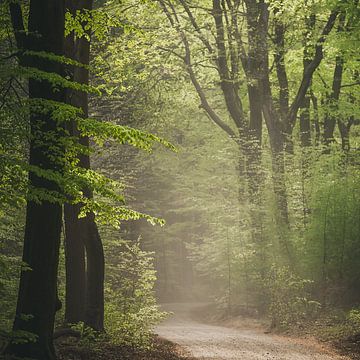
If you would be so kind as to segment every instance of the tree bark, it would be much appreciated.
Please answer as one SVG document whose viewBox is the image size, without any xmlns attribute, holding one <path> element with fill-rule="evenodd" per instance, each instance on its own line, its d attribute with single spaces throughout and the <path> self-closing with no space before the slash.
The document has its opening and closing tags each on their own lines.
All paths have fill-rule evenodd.
<svg viewBox="0 0 360 360">
<path fill-rule="evenodd" d="M 301 103 L 300 110 L 300 136 L 301 146 L 305 148 L 311 146 L 311 128 L 310 107 L 310 98 L 307 94 L 303 99 Z"/>
<path fill-rule="evenodd" d="M 69 324 L 74 324 L 85 320 L 86 282 L 85 250 L 84 241 L 84 220 L 79 218 L 81 206 L 79 204 L 73 205 L 66 203 L 64 207 L 65 239 L 64 237 L 65 259 L 66 285 L 65 302 L 65 322 Z M 75 36 L 73 32 L 65 38 L 65 55 L 69 58 L 79 60 L 79 58 L 75 42 Z M 82 105 L 79 100 L 79 96 L 75 90 L 67 89 L 66 94 L 66 102 L 71 105 L 78 107 Z M 73 119 L 66 125 L 70 136 L 79 137 L 79 132 Z M 74 16 L 78 8 L 72 0 L 66 0 L 66 9 Z M 74 81 L 76 68 L 72 66 L 67 70 L 71 75 L 72 82 Z"/>
<path fill-rule="evenodd" d="M 327 107 L 324 122 L 324 142 L 325 146 L 329 146 L 330 144 L 334 142 L 334 132 L 337 118 L 338 120 L 338 125 L 342 139 L 342 147 L 345 151 L 347 149 L 349 144 L 348 137 L 348 130 L 347 125 L 344 124 L 337 114 L 338 110 L 338 104 L 340 97 L 343 73 L 344 71 L 344 59 L 341 54 L 336 56 L 335 63 L 331 93 L 327 95 L 326 103 Z M 340 32 L 344 32 L 346 15 L 345 12 L 342 12 L 339 17 L 339 23 L 337 31 Z M 329 152 L 329 149 L 326 149 L 326 152 Z"/>
<path fill-rule="evenodd" d="M 85 320 L 85 298 L 86 280 L 85 265 L 84 228 L 83 219 L 79 219 L 80 205 L 76 205 L 64 204 L 65 236 L 64 242 L 65 254 L 66 285 L 65 300 L 65 322 L 69 324 L 74 324 Z"/>
<path fill-rule="evenodd" d="M 325 117 L 324 122 L 324 142 L 327 146 L 331 144 L 334 140 L 334 131 L 336 122 L 338 105 L 340 94 L 342 80 L 343 68 L 343 60 L 341 56 L 337 56 L 336 60 L 336 64 L 334 70 L 332 89 L 331 94 L 330 93 L 326 100 L 326 105 L 328 106 Z"/>
<path fill-rule="evenodd" d="M 272 160 L 272 171 L 275 199 L 278 211 L 277 221 L 279 230 L 279 238 L 280 248 L 284 258 L 287 263 L 292 265 L 292 254 L 291 245 L 288 240 L 286 233 L 289 227 L 289 219 L 286 182 L 285 161 L 285 155 L 284 150 L 287 140 L 283 133 L 283 128 L 280 113 L 275 107 L 271 87 L 269 68 L 269 57 L 267 41 L 268 25 L 269 15 L 268 6 L 265 2 L 261 2 L 258 9 L 259 28 L 258 39 L 259 43 L 258 47 L 259 51 L 259 55 L 262 59 L 260 71 L 261 71 L 262 100 L 261 104 L 263 113 L 269 136 Z M 286 96 L 284 93 L 283 105 L 285 106 Z M 285 71 L 284 67 L 281 71 Z"/>
<path fill-rule="evenodd" d="M 315 141 L 315 146 L 317 146 L 320 144 L 321 134 L 319 118 L 318 100 L 317 98 L 312 90 L 310 90 L 310 94 L 312 106 L 313 108 L 314 117 L 314 121 Z"/>
<path fill-rule="evenodd" d="M 103 246 L 95 220 L 95 214 L 91 213 L 86 216 L 87 228 L 87 235 L 85 239 L 85 244 L 87 260 L 86 287 L 86 299 L 85 324 L 97 331 L 104 331 L 104 282 L 105 266 Z"/>
<path fill-rule="evenodd" d="M 79 219 L 78 215 L 81 207 L 77 205 L 68 205 L 64 208 L 67 222 L 66 227 L 67 265 L 70 265 L 67 269 L 69 284 L 73 291 L 67 295 L 66 309 L 69 309 L 66 319 L 69 322 L 78 321 L 82 320 L 87 325 L 97 331 L 104 331 L 104 279 L 105 265 L 103 247 L 95 220 L 95 214 L 89 213 L 85 218 Z M 89 65 L 90 57 L 90 43 L 85 37 L 74 40 L 72 48 L 67 50 L 73 59 L 85 65 Z M 86 92 L 72 91 L 67 100 L 73 105 L 82 109 L 84 117 L 88 117 L 88 96 Z M 84 67 L 74 67 L 73 72 L 73 80 L 78 83 L 89 84 L 89 70 Z M 78 2 L 69 1 L 69 5 L 74 13 L 78 10 L 92 10 L 92 1 L 83 0 Z M 74 123 L 71 131 L 72 135 L 79 137 L 79 141 L 84 147 L 89 147 L 89 138 L 81 136 Z M 79 157 L 79 165 L 86 169 L 90 169 L 90 156 L 82 154 Z M 90 189 L 83 189 L 84 193 L 86 197 L 91 198 L 93 195 Z M 86 273 L 85 275 L 84 252 L 84 248 L 86 253 Z M 79 288 L 76 290 L 75 284 L 79 283 Z M 76 256 L 79 255 L 78 263 L 76 263 Z"/>
<path fill-rule="evenodd" d="M 23 254 L 23 261 L 29 265 L 32 271 L 21 271 L 16 314 L 13 329 L 31 332 L 37 336 L 36 341 L 23 344 L 10 343 L 6 350 L 7 354 L 23 357 L 45 360 L 55 359 L 55 352 L 52 340 L 53 336 L 54 320 L 57 304 L 57 296 L 56 292 L 59 251 L 62 218 L 60 204 L 48 201 L 36 202 L 28 200 L 26 210 L 26 219 Z M 63 56 L 64 20 L 64 5 L 62 1 L 50 0 L 30 1 L 28 25 L 28 35 L 18 33 L 18 46 L 26 50 L 51 52 Z M 62 146 L 57 141 L 63 134 L 62 130 L 49 113 L 40 112 L 31 107 L 30 112 L 30 165 L 58 172 L 63 170 L 58 160 L 63 151 Z M 64 102 L 64 90 L 55 91 L 49 82 L 29 79 L 29 99 L 39 98 Z M 63 74 L 63 68 L 60 63 L 33 56 L 27 56 L 20 59 L 22 65 L 35 68 L 50 73 Z M 29 186 L 34 189 L 41 189 L 47 191 L 60 191 L 56 183 L 38 176 L 30 171 L 29 178 Z M 23 24 L 22 18 L 18 18 L 19 22 L 13 22 L 15 34 Z M 32 315 L 27 321 L 22 315 Z M 21 10 L 18 6 L 18 16 L 21 16 Z"/>
<path fill-rule="evenodd" d="M 304 97 L 300 100 L 300 104 L 299 108 L 300 112 L 300 120 L 299 118 L 300 126 L 300 136 L 301 146 L 304 148 L 311 146 L 311 129 L 310 106 L 310 100 L 309 89 L 304 95 Z M 306 70 L 311 62 L 311 51 L 312 46 L 309 46 L 309 38 L 314 29 L 316 21 L 316 15 L 312 14 L 305 18 L 305 30 L 303 44 L 304 44 L 303 59 L 303 77 L 307 76 L 306 75 Z"/>
</svg>

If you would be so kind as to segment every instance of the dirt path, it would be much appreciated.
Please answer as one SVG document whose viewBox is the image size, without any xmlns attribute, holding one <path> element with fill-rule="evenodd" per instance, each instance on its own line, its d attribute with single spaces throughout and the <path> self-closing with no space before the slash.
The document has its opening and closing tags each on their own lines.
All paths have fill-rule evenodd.
<svg viewBox="0 0 360 360">
<path fill-rule="evenodd" d="M 162 337 L 181 345 L 192 356 L 199 359 L 214 360 L 230 359 L 239 360 L 344 360 L 349 358 L 338 355 L 330 349 L 314 341 L 295 339 L 273 335 L 265 334 L 263 330 L 254 328 L 248 325 L 241 329 L 237 328 L 236 329 L 213 325 L 205 324 L 193 319 L 192 315 L 196 309 L 196 304 L 171 304 L 164 306 L 165 310 L 175 313 L 156 328 L 156 332 Z"/>
</svg>

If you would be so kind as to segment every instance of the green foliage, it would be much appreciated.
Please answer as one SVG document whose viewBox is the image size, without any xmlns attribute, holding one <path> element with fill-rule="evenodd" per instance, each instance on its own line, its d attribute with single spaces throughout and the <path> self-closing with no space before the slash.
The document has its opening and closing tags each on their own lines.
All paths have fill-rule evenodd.
<svg viewBox="0 0 360 360">
<path fill-rule="evenodd" d="M 108 333 L 115 342 L 146 347 L 149 342 L 149 330 L 164 316 L 156 307 L 153 291 L 155 275 L 150 257 L 154 257 L 157 270 L 156 290 L 162 300 L 184 299 L 188 300 L 213 299 L 228 313 L 245 307 L 268 312 L 275 326 L 285 328 L 319 315 L 320 305 L 339 307 L 358 303 L 360 283 L 359 204 L 359 129 L 355 125 L 359 116 L 358 37 L 359 8 L 351 2 L 344 2 L 339 10 L 346 12 L 347 31 L 339 31 L 339 20 L 326 39 L 324 58 L 311 83 L 311 93 L 319 103 L 310 105 L 311 127 L 319 126 L 322 134 L 324 118 L 331 113 L 341 124 L 353 119 L 350 136 L 352 147 L 350 152 L 339 151 L 340 133 L 335 131 L 335 142 L 331 148 L 324 148 L 315 141 L 315 131 L 311 129 L 313 141 L 308 148 L 300 147 L 297 140 L 300 134 L 297 121 L 294 131 L 294 153 L 285 155 L 286 200 L 289 206 L 289 224 L 280 224 L 274 188 L 269 138 L 264 125 L 261 161 L 256 170 L 262 188 L 255 194 L 249 192 L 241 150 L 235 142 L 209 122 L 189 81 L 182 58 L 183 48 L 176 30 L 170 27 L 157 2 L 134 0 L 109 1 L 94 10 L 66 14 L 66 33 L 88 39 L 92 33 L 92 84 L 88 86 L 74 82 L 69 78 L 27 67 L 19 67 L 11 54 L 18 54 L 7 37 L 10 24 L 8 16 L 1 17 L 0 116 L 0 236 L 5 245 L 0 262 L 0 292 L 10 294 L 2 303 L 3 327 L 10 327 L 16 288 L 15 274 L 20 265 L 18 257 L 22 227 L 16 225 L 16 219 L 8 217 L 10 209 L 23 207 L 26 199 L 64 203 L 82 204 L 81 216 L 94 211 L 99 224 L 110 224 L 122 230 L 125 239 L 143 237 L 140 242 L 115 241 L 119 234 L 105 233 L 107 263 L 106 324 Z M 274 43 L 276 20 L 286 27 L 284 62 L 288 74 L 290 101 L 295 95 L 303 74 L 304 49 L 308 47 L 310 58 L 330 11 L 340 3 L 333 0 L 319 1 L 269 1 L 269 64 L 278 50 Z M 182 10 L 179 24 L 188 37 L 194 71 L 211 105 L 226 123 L 229 119 L 213 57 L 205 49 L 200 36 Z M 55 159 L 64 169 L 62 173 L 27 165 L 29 122 L 30 111 L 50 115 L 57 122 L 57 130 L 37 142 L 39 146 L 52 144 L 52 150 L 66 148 L 66 157 Z M 40 99 L 26 99 L 26 83 L 28 79 L 47 81 L 56 89 L 65 88 L 90 93 L 91 117 L 85 119 L 80 109 L 66 104 Z M 202 33 L 215 49 L 215 24 L 209 10 L 212 2 L 197 0 L 191 3 L 191 9 Z M 249 111 L 248 86 L 256 83 L 258 79 L 248 79 L 240 69 L 234 76 L 246 117 Z M 338 55 L 344 59 L 343 84 L 339 100 L 330 100 L 335 62 Z M 27 188 L 27 172 L 55 182 L 59 188 L 54 192 Z M 65 57 L 41 52 L 28 52 L 23 55 L 73 66 L 85 66 Z M 64 129 L 73 120 L 83 136 L 90 136 L 91 148 L 82 145 Z M 355 331 L 360 327 L 357 309 L 351 311 L 339 328 Z M 280 90 L 275 65 L 270 68 L 270 82 L 276 100 Z M 167 220 L 166 228 L 152 228 L 126 220 L 144 219 L 153 224 L 165 224 L 160 218 Z M 79 155 L 90 155 L 94 167 L 90 170 L 79 167 Z M 78 324 L 87 345 L 96 340 L 97 335 Z M 156 144 L 176 150 L 165 138 L 177 145 L 178 153 L 160 150 L 149 156 Z M 240 16 L 239 27 L 247 36 L 246 16 Z M 315 14 L 315 26 L 309 29 L 306 20 Z M 227 29 L 225 42 L 231 38 L 231 29 Z M 174 1 L 175 11 L 182 4 Z M 246 40 L 243 49 L 249 51 Z M 90 200 L 86 192 L 94 193 Z M 135 130 L 134 125 L 147 131 Z M 156 252 L 150 255 L 145 249 Z"/>
<path fill-rule="evenodd" d="M 269 312 L 272 322 L 272 326 L 283 329 L 304 321 L 307 319 L 314 319 L 321 306 L 319 302 L 310 299 L 309 285 L 313 282 L 312 281 L 303 279 L 297 276 L 288 268 L 284 267 L 280 268 L 273 266 L 266 280 L 265 286 L 268 292 L 269 298 Z"/>
<path fill-rule="evenodd" d="M 100 333 L 96 331 L 82 322 L 78 322 L 80 323 L 74 324 L 70 328 L 78 332 L 80 336 L 79 345 L 83 346 L 87 348 L 96 348 L 101 343 L 105 341 L 107 337 L 108 336 L 104 333 Z"/>
<path fill-rule="evenodd" d="M 352 324 L 352 326 L 356 329 L 360 328 L 360 310 L 358 309 L 354 309 L 350 310 L 347 317 L 348 321 Z"/>
<path fill-rule="evenodd" d="M 170 143 L 161 138 L 150 133 L 96 118 L 84 118 L 81 109 L 64 103 L 44 99 L 28 99 L 27 86 L 28 79 L 49 83 L 54 92 L 66 89 L 99 96 L 110 96 L 111 92 L 106 84 L 90 85 L 75 82 L 68 77 L 40 70 L 34 67 L 21 66 L 15 56 L 22 56 L 45 62 L 56 62 L 68 66 L 91 68 L 66 57 L 44 52 L 28 51 L 13 48 L 14 41 L 11 29 L 4 33 L 1 26 L 0 91 L 0 198 L 2 205 L 0 211 L 0 244 L 2 253 L 0 259 L 0 290 L 1 298 L 0 323 L 1 337 L 6 339 L 10 337 L 16 341 L 34 341 L 32 334 L 8 332 L 15 310 L 18 274 L 22 265 L 19 259 L 23 234 L 23 215 L 26 201 L 82 204 L 81 216 L 93 211 L 99 224 L 108 224 L 118 227 L 122 221 L 132 219 L 146 219 L 149 223 L 164 225 L 164 220 L 131 209 L 125 204 L 124 187 L 120 181 L 116 181 L 98 171 L 83 168 L 78 161 L 81 155 L 91 155 L 104 149 L 110 144 L 127 144 L 150 153 L 157 142 L 172 150 L 176 150 Z M 110 310 L 130 335 L 123 339 L 123 343 L 135 342 L 143 346 L 148 342 L 150 328 L 163 317 L 157 308 L 151 290 L 155 280 L 154 273 L 144 253 L 138 252 L 130 265 L 135 269 L 138 260 L 140 268 L 137 279 L 132 279 L 137 292 L 127 298 L 132 305 L 127 311 L 120 309 L 114 294 L 121 296 L 119 290 L 109 287 Z M 89 31 L 93 32 L 98 39 L 104 39 L 111 27 L 120 24 L 102 11 L 85 12 L 77 13 L 73 19 L 67 14 L 67 32 L 75 31 L 77 37 L 87 36 Z M 28 158 L 30 136 L 34 146 L 49 150 L 44 153 L 55 165 L 51 170 L 44 167 L 29 165 Z M 43 132 L 41 121 L 37 128 L 33 123 L 30 134 L 29 118 L 35 114 L 40 117 L 44 115 L 49 116 L 57 126 L 51 131 Z M 29 172 L 54 184 L 53 190 L 29 187 L 27 180 Z M 91 342 L 98 336 L 82 326 L 83 341 Z M 8 9 L 2 4 L 0 21 L 10 27 Z M 77 127 L 80 136 L 70 136 L 67 129 L 70 123 Z M 90 147 L 79 143 L 79 137 L 89 138 Z M 111 332 L 119 335 L 119 330 L 110 324 Z M 19 210 L 17 216 L 9 217 L 15 209 Z M 13 230 L 17 234 L 11 239 Z"/>
<path fill-rule="evenodd" d="M 124 241 L 108 241 L 105 245 L 105 250 L 108 255 L 105 315 L 105 322 L 107 333 L 114 343 L 128 345 L 136 347 L 146 347 L 150 345 L 151 333 L 154 326 L 160 322 L 164 317 L 166 313 L 161 312 L 156 304 L 153 289 L 156 278 L 153 266 L 153 258 L 151 253 L 141 250 L 139 242 L 132 243 Z"/>
<path fill-rule="evenodd" d="M 83 136 L 88 136 L 93 138 L 98 145 L 103 145 L 105 141 L 113 140 L 119 144 L 129 144 L 133 146 L 147 151 L 151 151 L 154 143 L 158 142 L 164 145 L 171 150 L 176 151 L 175 147 L 167 141 L 157 136 L 125 126 L 118 125 L 110 123 L 100 122 L 94 119 L 78 119 L 78 126 Z"/>
</svg>

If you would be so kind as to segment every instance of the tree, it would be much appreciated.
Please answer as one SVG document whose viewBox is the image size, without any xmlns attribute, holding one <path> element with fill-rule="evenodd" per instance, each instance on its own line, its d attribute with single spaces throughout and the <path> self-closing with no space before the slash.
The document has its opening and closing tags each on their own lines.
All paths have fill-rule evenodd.
<svg viewBox="0 0 360 360">
<path fill-rule="evenodd" d="M 101 332 L 104 328 L 104 254 L 101 239 L 95 221 L 94 213 L 89 213 L 83 218 L 79 219 L 81 204 L 72 205 L 67 203 L 64 208 L 65 222 L 65 243 L 67 282 L 65 320 L 69 323 L 76 323 L 83 320 L 89 327 Z M 77 35 L 76 31 L 72 31 L 67 40 L 67 56 L 84 65 L 80 67 L 75 65 L 72 70 L 72 78 L 74 82 L 89 85 L 90 38 L 91 34 L 88 30 L 85 36 Z M 82 110 L 83 117 L 88 118 L 88 93 L 79 91 L 68 90 L 67 99 L 68 103 Z M 68 0 L 68 8 L 75 19 L 83 14 L 89 13 L 92 9 L 92 1 L 76 2 Z M 71 121 L 69 131 L 70 135 L 77 137 L 82 146 L 89 148 L 89 137 L 81 135 L 74 121 Z M 79 166 L 90 170 L 90 155 L 82 154 L 79 159 Z M 93 195 L 91 190 L 84 188 L 85 197 L 91 198 Z M 87 24 L 80 23 L 81 28 Z"/>
<path fill-rule="evenodd" d="M 162 48 L 181 58 L 201 101 L 201 106 L 212 121 L 225 131 L 231 140 L 235 140 L 240 145 L 239 158 L 240 177 L 245 175 L 248 189 L 247 199 L 253 206 L 253 235 L 255 243 L 261 239 L 259 219 L 256 209 L 261 207 L 261 155 L 263 118 L 267 127 L 272 157 L 274 189 L 278 211 L 279 228 L 289 228 L 289 216 L 285 178 L 285 159 L 284 150 L 292 151 L 292 134 L 299 109 L 305 98 L 313 75 L 323 58 L 323 46 L 327 36 L 333 28 L 339 12 L 338 8 L 332 10 L 314 46 L 312 58 L 308 60 L 299 84 L 295 90 L 295 97 L 291 102 L 289 96 L 290 92 L 285 63 L 285 54 L 286 29 L 282 17 L 285 3 L 271 7 L 267 2 L 248 0 L 243 2 L 214 0 L 210 9 L 204 8 L 200 3 L 192 6 L 186 1 L 181 1 L 179 6 L 171 1 L 159 0 L 160 6 L 171 24 L 178 33 L 183 45 L 185 56 L 180 55 L 172 48 Z M 215 69 L 218 75 L 225 105 L 236 131 L 214 110 L 196 74 L 196 61 L 192 59 L 192 49 L 196 46 L 202 46 L 202 52 L 207 52 L 210 66 Z M 274 57 L 279 93 L 277 98 L 271 77 L 269 33 L 271 34 L 271 19 L 274 24 L 274 40 L 276 52 Z M 205 16 L 211 15 L 215 23 L 215 44 L 210 43 L 206 27 L 199 24 L 193 11 L 205 12 Z M 291 264 L 291 246 L 283 233 L 280 237 L 284 254 L 288 256 Z M 240 86 L 242 79 L 246 82 L 245 93 L 248 99 L 247 116 L 241 94 L 244 89 Z M 179 15 L 180 10 L 186 15 L 186 24 Z M 245 13 L 240 12 L 240 4 L 244 5 Z M 194 44 L 189 41 L 190 35 Z"/>
<path fill-rule="evenodd" d="M 37 339 L 21 344 L 11 342 L 7 349 L 7 353 L 22 357 L 29 357 L 39 359 L 55 359 L 55 354 L 52 338 L 57 299 L 56 292 L 58 261 L 62 218 L 60 204 L 52 202 L 51 198 L 40 203 L 34 199 L 29 199 L 27 203 L 23 256 L 23 260 L 32 270 L 23 269 L 21 274 L 15 321 L 13 327 L 14 331 L 26 331 L 35 335 Z M 28 31 L 25 30 L 21 9 L 19 3 L 9 3 L 10 11 L 15 35 L 20 53 L 19 57 L 20 65 L 34 70 L 62 75 L 63 67 L 61 63 L 34 55 L 26 54 L 26 51 L 47 52 L 59 55 L 63 55 L 64 19 L 64 4 L 60 1 L 52 0 L 48 1 L 31 1 L 29 10 Z M 49 113 L 30 107 L 30 147 L 29 162 L 30 168 L 41 168 L 44 172 L 55 173 L 62 172 L 62 166 L 61 159 L 65 153 L 60 140 L 63 134 L 63 130 Z M 64 102 L 64 90 L 55 88 L 48 80 L 29 78 L 29 100 L 42 99 Z M 32 170 L 29 174 L 29 187 L 35 188 L 39 191 L 51 193 L 58 190 L 56 182 L 41 176 Z"/>
</svg>

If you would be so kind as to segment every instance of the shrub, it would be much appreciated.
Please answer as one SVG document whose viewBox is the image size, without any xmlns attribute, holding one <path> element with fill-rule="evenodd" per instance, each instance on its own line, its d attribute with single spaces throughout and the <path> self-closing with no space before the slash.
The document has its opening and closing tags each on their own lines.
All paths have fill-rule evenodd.
<svg viewBox="0 0 360 360">
<path fill-rule="evenodd" d="M 111 258 L 107 270 L 105 317 L 105 321 L 106 331 L 114 343 L 140 347 L 148 347 L 150 343 L 151 329 L 163 319 L 166 314 L 160 311 L 157 305 L 153 290 L 156 278 L 153 264 L 152 253 L 141 250 L 139 241 L 132 243 L 123 241 L 111 244 L 112 253 L 117 253 L 116 260 Z"/>
<path fill-rule="evenodd" d="M 285 329 L 292 325 L 300 323 L 316 316 L 321 306 L 321 304 L 309 298 L 308 286 L 313 282 L 309 280 L 303 279 L 296 275 L 287 267 L 278 267 L 272 266 L 271 270 L 265 285 L 269 295 L 269 313 L 272 323 L 272 327 L 275 327 Z"/>
</svg>

